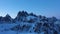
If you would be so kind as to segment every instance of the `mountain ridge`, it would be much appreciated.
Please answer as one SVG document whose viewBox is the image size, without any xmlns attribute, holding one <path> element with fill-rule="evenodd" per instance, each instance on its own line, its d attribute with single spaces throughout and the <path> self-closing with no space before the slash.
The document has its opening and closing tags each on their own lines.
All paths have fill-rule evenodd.
<svg viewBox="0 0 60 34">
<path fill-rule="evenodd" d="M 34 17 L 39 18 L 43 20 L 46 19 L 47 20 L 48 19 L 52 19 L 53 21 L 53 18 L 56 22 L 57 18 L 55 17 L 47 18 L 47 17 L 39 15 L 39 16 L 36 15 L 32 13 L 29 13 L 29 14 L 25 11 L 19 11 L 17 15 L 14 19 L 8 14 L 4 17 L 0 16 L 0 21 L 5 21 L 7 19 L 11 19 L 9 21 L 21 20 L 23 19 L 21 18 L 27 19 L 25 18 L 30 16 Z M 2 20 L 2 18 L 3 18 L 3 19 Z M 4 20 L 4 18 L 5 18 L 5 19 Z"/>
<path fill-rule="evenodd" d="M 39 16 L 32 13 L 28 13 L 25 11 L 20 11 L 20 13 L 19 11 L 17 15 L 14 19 L 9 16 L 9 14 L 8 14 L 4 17 L 1 16 L 0 19 L 0 30 L 2 33 L 7 31 L 7 34 L 9 32 L 10 33 L 11 31 L 11 34 L 16 33 L 19 34 L 23 33 L 23 34 L 27 33 L 26 34 L 28 33 L 29 34 L 29 33 L 34 34 L 32 33 L 37 34 L 35 33 L 40 34 L 60 34 L 60 20 L 59 20 L 55 17 L 48 18 L 45 16 L 43 16 L 39 15 Z M 4 34 L 6 34 L 5 32 Z M 13 33 L 12 32 L 13 30 Z"/>
</svg>

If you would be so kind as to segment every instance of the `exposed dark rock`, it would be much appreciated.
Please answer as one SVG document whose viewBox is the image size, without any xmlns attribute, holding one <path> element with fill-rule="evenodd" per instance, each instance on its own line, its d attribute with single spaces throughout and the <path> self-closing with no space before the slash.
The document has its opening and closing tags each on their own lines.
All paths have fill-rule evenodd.
<svg viewBox="0 0 60 34">
<path fill-rule="evenodd" d="M 38 16 L 32 13 L 28 14 L 31 16 L 38 17 Z"/>
<path fill-rule="evenodd" d="M 18 16 L 22 17 L 20 16 L 24 17 L 28 16 L 28 13 L 25 11 L 21 11 L 23 12 L 19 11 L 17 16 Z"/>
<path fill-rule="evenodd" d="M 8 14 L 4 17 L 0 17 L 0 21 L 3 22 L 7 22 L 5 23 L 9 22 L 12 22 L 12 19 Z"/>
<path fill-rule="evenodd" d="M 48 27 L 49 27 L 49 24 L 48 23 L 44 23 L 43 26 Z"/>
<path fill-rule="evenodd" d="M 32 19 L 31 19 L 27 22 L 29 23 L 33 23 L 36 22 Z"/>
</svg>

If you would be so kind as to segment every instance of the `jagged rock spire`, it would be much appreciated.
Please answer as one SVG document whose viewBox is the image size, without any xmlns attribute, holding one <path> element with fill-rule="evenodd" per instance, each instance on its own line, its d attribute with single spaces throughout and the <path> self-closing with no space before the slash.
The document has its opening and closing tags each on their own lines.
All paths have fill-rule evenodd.
<svg viewBox="0 0 60 34">
<path fill-rule="evenodd" d="M 15 19 L 15 20 L 22 21 L 23 19 L 24 18 L 28 16 L 29 14 L 25 11 L 19 11 Z"/>
<path fill-rule="evenodd" d="M 28 13 L 25 11 L 19 11 L 17 16 L 23 16 L 21 17 L 25 16 L 24 17 L 28 16 Z"/>
</svg>

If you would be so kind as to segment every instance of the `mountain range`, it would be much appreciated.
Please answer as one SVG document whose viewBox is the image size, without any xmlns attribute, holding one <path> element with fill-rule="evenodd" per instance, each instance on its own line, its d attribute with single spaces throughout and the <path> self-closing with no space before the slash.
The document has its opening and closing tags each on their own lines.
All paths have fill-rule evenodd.
<svg viewBox="0 0 60 34">
<path fill-rule="evenodd" d="M 54 16 L 49 18 L 49 17 L 44 16 L 40 15 L 36 15 L 32 13 L 28 13 L 25 11 L 19 11 L 17 15 L 14 19 L 9 16 L 9 14 L 8 14 L 4 17 L 0 16 L 0 34 L 56 34 L 60 34 L 60 28 L 59 30 L 60 26 L 60 20 L 55 17 Z M 7 32 L 8 32 L 9 33 L 7 33 Z"/>
</svg>

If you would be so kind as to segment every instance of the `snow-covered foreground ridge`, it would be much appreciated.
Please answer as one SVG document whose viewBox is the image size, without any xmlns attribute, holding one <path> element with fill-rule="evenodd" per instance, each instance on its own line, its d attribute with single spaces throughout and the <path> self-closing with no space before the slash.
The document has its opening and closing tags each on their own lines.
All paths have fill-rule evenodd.
<svg viewBox="0 0 60 34">
<path fill-rule="evenodd" d="M 19 11 L 17 15 L 15 19 L 14 17 L 14 19 L 9 16 L 8 13 L 5 17 L 1 17 L 0 15 L 0 34 L 60 34 L 60 20 L 59 20 L 55 17 L 48 18 L 44 16 L 39 15 L 39 16 L 36 15 L 32 13 L 28 14 L 27 12 L 23 11 L 20 12 Z"/>
</svg>

